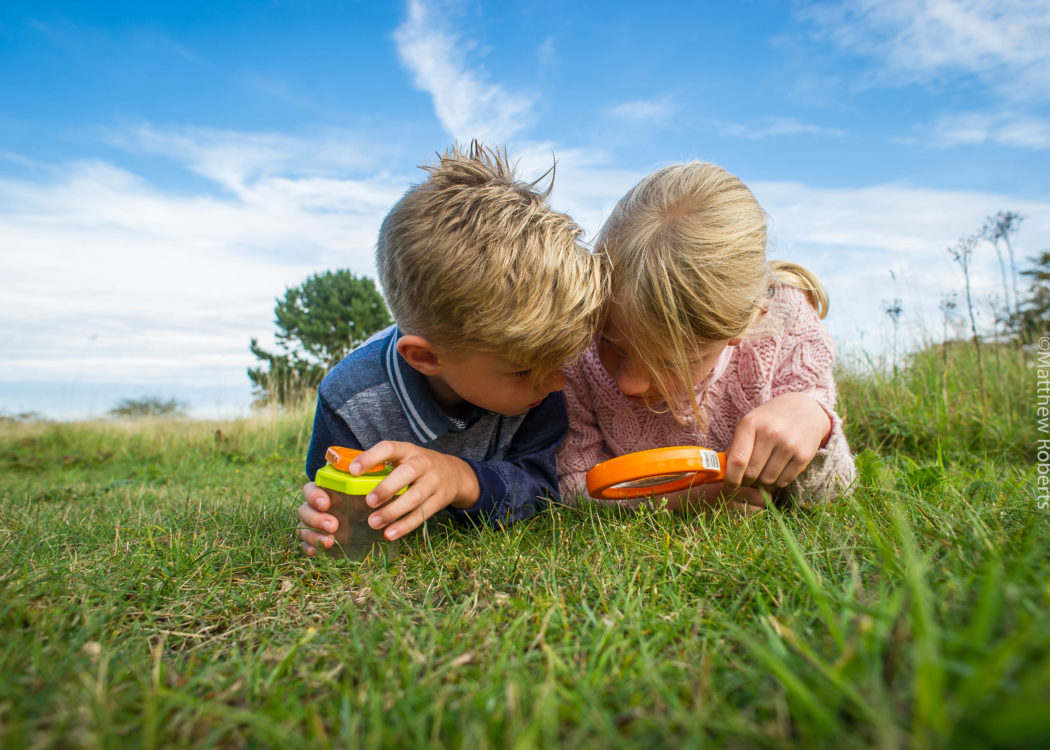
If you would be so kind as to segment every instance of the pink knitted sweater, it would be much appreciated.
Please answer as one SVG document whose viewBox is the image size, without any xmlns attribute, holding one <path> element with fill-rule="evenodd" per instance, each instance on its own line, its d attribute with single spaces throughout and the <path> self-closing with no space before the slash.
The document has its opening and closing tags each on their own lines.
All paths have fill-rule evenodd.
<svg viewBox="0 0 1050 750">
<path fill-rule="evenodd" d="M 565 395 L 569 420 L 569 432 L 558 453 L 559 483 L 565 501 L 571 503 L 586 495 L 585 473 L 596 463 L 632 451 L 676 445 L 698 445 L 723 452 L 729 446 L 739 419 L 761 404 L 783 393 L 798 392 L 811 396 L 827 411 L 832 423 L 831 434 L 808 467 L 785 491 L 800 504 L 823 502 L 848 489 L 856 470 L 835 408 L 836 392 L 832 374 L 834 352 L 831 338 L 805 294 L 794 287 L 779 287 L 757 334 L 734 347 L 727 347 L 706 380 L 694 388 L 707 424 L 700 426 L 691 415 L 683 425 L 669 413 L 656 413 L 625 398 L 599 360 L 595 345 L 577 363 L 566 369 Z"/>
</svg>

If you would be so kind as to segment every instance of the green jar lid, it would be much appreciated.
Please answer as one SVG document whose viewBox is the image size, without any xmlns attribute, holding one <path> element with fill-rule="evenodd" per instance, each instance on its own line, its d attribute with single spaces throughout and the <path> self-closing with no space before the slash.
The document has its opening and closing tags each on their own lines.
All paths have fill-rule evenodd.
<svg viewBox="0 0 1050 750">
<path fill-rule="evenodd" d="M 349 473 L 338 470 L 331 466 L 326 464 L 316 474 L 314 482 L 320 487 L 334 490 L 349 495 L 365 495 L 372 490 L 389 474 L 389 470 L 381 472 L 355 476 Z M 397 494 L 401 494 L 407 488 L 402 488 Z"/>
</svg>

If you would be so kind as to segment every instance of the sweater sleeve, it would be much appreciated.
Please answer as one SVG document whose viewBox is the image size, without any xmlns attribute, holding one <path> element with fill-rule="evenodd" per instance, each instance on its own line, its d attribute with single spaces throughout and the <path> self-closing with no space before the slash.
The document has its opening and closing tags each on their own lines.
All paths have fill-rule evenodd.
<svg viewBox="0 0 1050 750">
<path fill-rule="evenodd" d="M 596 464 L 609 458 L 598 424 L 588 383 L 580 362 L 565 369 L 566 383 L 563 391 L 568 415 L 568 433 L 557 454 L 559 484 L 564 503 L 575 504 L 586 495 L 586 473 Z"/>
<path fill-rule="evenodd" d="M 779 355 L 771 383 L 771 398 L 790 392 L 802 393 L 810 396 L 825 410 L 831 422 L 831 431 L 809 466 L 783 491 L 801 505 L 810 505 L 830 500 L 850 490 L 855 476 L 855 466 L 843 430 L 842 421 L 836 410 L 836 388 L 833 376 L 834 347 L 829 333 L 803 293 L 792 288 L 785 288 L 777 295 L 785 302 Z"/>
<path fill-rule="evenodd" d="M 530 410 L 515 433 L 506 453 L 499 459 L 480 461 L 464 458 L 474 471 L 479 482 L 479 498 L 477 503 L 469 509 L 445 508 L 450 517 L 461 520 L 470 519 L 493 525 L 504 526 L 532 516 L 549 501 L 559 499 L 556 466 L 556 450 L 566 434 L 566 413 L 561 393 L 550 393 L 540 405 Z"/>
<path fill-rule="evenodd" d="M 318 394 L 314 423 L 306 460 L 306 473 L 310 481 L 314 480 L 317 471 L 326 464 L 326 452 L 329 447 L 334 445 L 357 449 L 362 449 L 360 442 L 349 427 L 325 401 L 323 395 Z"/>
</svg>

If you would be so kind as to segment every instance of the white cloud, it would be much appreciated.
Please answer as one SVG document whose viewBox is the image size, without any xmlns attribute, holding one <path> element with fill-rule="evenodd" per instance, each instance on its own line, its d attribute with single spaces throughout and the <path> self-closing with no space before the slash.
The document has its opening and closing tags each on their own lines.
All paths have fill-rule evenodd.
<svg viewBox="0 0 1050 750">
<path fill-rule="evenodd" d="M 616 119 L 633 123 L 652 124 L 661 124 L 667 122 L 675 113 L 677 108 L 675 103 L 668 97 L 653 99 L 643 99 L 624 102 L 608 108 L 607 114 Z"/>
<path fill-rule="evenodd" d="M 751 185 L 757 197 L 772 218 L 773 258 L 793 260 L 811 268 L 827 283 L 831 298 L 830 330 L 845 349 L 865 348 L 870 352 L 886 351 L 887 320 L 881 302 L 901 297 L 904 309 L 902 322 L 907 322 L 913 344 L 941 336 L 941 314 L 938 307 L 943 295 L 963 290 L 963 275 L 946 250 L 961 237 L 976 231 L 986 217 L 1001 209 L 1015 210 L 1027 217 L 1020 229 L 1016 246 L 1019 259 L 1032 255 L 1050 244 L 1050 203 L 979 192 L 937 190 L 892 184 L 855 189 L 822 189 L 794 183 L 762 182 Z M 975 251 L 972 268 L 973 289 L 986 326 L 990 324 L 989 298 L 1001 294 L 1000 272 L 993 248 L 984 242 Z"/>
<path fill-rule="evenodd" d="M 552 66 L 558 62 L 558 56 L 554 36 L 547 36 L 537 50 L 537 59 L 540 65 L 547 67 Z"/>
<path fill-rule="evenodd" d="M 133 172 L 99 161 L 35 168 L 30 178 L 0 178 L 0 234 L 4 271 L 0 278 L 0 323 L 9 334 L 0 342 L 0 397 L 27 382 L 87 385 L 122 381 L 177 396 L 163 384 L 215 384 L 247 402 L 245 368 L 255 363 L 246 346 L 253 336 L 270 344 L 274 299 L 315 271 L 339 266 L 373 276 L 373 249 L 379 224 L 389 207 L 419 175 L 390 175 L 368 161 L 373 145 L 332 138 L 338 149 L 326 154 L 324 141 L 195 130 L 168 131 L 143 127 L 114 140 L 172 158 L 174 166 L 191 168 L 223 188 L 212 195 L 186 195 L 164 190 Z M 751 186 L 772 220 L 773 257 L 797 260 L 817 272 L 829 286 L 833 305 L 828 327 L 847 351 L 859 344 L 870 351 L 885 351 L 888 327 L 881 301 L 902 298 L 904 317 L 920 334 L 940 335 L 940 295 L 962 287 L 962 277 L 945 249 L 997 210 L 1010 208 L 1026 216 L 1015 246 L 1020 259 L 1050 245 L 1050 204 L 1003 195 L 926 189 L 894 184 L 855 189 L 821 189 L 799 183 L 758 182 Z M 610 155 L 586 148 L 563 148 L 547 141 L 516 146 L 520 178 L 534 180 L 559 158 L 552 205 L 574 217 L 591 240 L 619 197 L 643 175 L 643 171 L 622 169 Z M 993 250 L 982 245 L 975 256 L 974 291 L 983 300 L 1002 289 Z"/>
<path fill-rule="evenodd" d="M 517 145 L 515 151 L 519 166 L 518 177 L 530 181 L 547 171 L 557 159 L 551 203 L 554 208 L 570 215 L 584 231 L 585 241 L 593 241 L 602 223 L 622 195 L 645 175 L 644 171 L 628 170 L 615 166 L 614 160 L 609 154 L 593 149 L 560 147 L 551 142 L 530 142 Z"/>
<path fill-rule="evenodd" d="M 381 219 L 415 176 L 391 175 L 378 168 L 350 178 L 350 165 L 367 161 L 355 154 L 377 153 L 373 145 L 332 139 L 339 147 L 327 150 L 326 143 L 265 135 L 190 131 L 172 132 L 141 128 L 122 140 L 167 156 L 228 189 L 211 196 L 164 191 L 137 174 L 100 161 L 51 166 L 47 178 L 0 178 L 0 234 L 4 271 L 0 278 L 0 322 L 8 333 L 0 343 L 0 384 L 20 382 L 166 382 L 226 384 L 247 397 L 246 367 L 255 363 L 247 348 L 251 337 L 271 341 L 273 300 L 314 272 L 339 267 L 374 277 L 373 249 Z"/>
<path fill-rule="evenodd" d="M 467 142 L 474 137 L 491 144 L 505 143 L 532 122 L 534 101 L 525 95 L 509 92 L 500 85 L 485 82 L 483 73 L 468 69 L 464 51 L 467 46 L 454 31 L 445 28 L 443 22 L 423 0 L 407 0 L 407 18 L 393 33 L 402 64 L 413 73 L 415 86 L 431 94 L 436 114 L 444 129 L 458 141 Z"/>
<path fill-rule="evenodd" d="M 757 140 L 774 137 L 805 135 L 827 135 L 835 137 L 841 137 L 845 134 L 841 130 L 801 122 L 794 118 L 788 117 L 770 117 L 761 119 L 756 125 L 748 125 L 722 121 L 718 121 L 714 124 L 722 135 Z"/>
<path fill-rule="evenodd" d="M 949 148 L 962 145 L 973 145 L 990 144 L 1032 150 L 1045 150 L 1050 148 L 1050 121 L 1040 118 L 1003 112 L 999 113 L 987 113 L 972 112 L 942 115 L 934 124 L 924 141 L 937 148 Z"/>
<path fill-rule="evenodd" d="M 813 2 L 801 6 L 800 16 L 816 25 L 820 34 L 848 52 L 869 56 L 879 61 L 881 67 L 872 73 L 869 83 L 877 85 L 895 85 L 935 82 L 944 78 L 972 74 L 1016 101 L 1050 98 L 1050 5 L 1043 0 L 847 0 L 835 3 Z"/>
</svg>

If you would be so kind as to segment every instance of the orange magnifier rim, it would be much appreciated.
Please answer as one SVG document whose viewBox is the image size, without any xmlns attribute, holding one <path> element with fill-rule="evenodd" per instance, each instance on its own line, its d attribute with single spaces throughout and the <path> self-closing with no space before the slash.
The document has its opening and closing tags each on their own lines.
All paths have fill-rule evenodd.
<svg viewBox="0 0 1050 750">
<path fill-rule="evenodd" d="M 724 478 L 726 462 L 725 454 L 697 446 L 672 446 L 629 453 L 597 464 L 585 475 L 589 496 L 599 499 L 621 499 L 653 496 L 683 490 L 695 485 L 718 481 Z"/>
<path fill-rule="evenodd" d="M 327 449 L 325 458 L 328 464 L 338 470 L 349 473 L 350 471 L 349 466 L 352 461 L 364 452 L 360 450 L 339 446 L 331 446 Z M 387 470 L 386 464 L 379 464 L 372 467 L 363 473 L 368 474 L 383 472 Z"/>
</svg>

